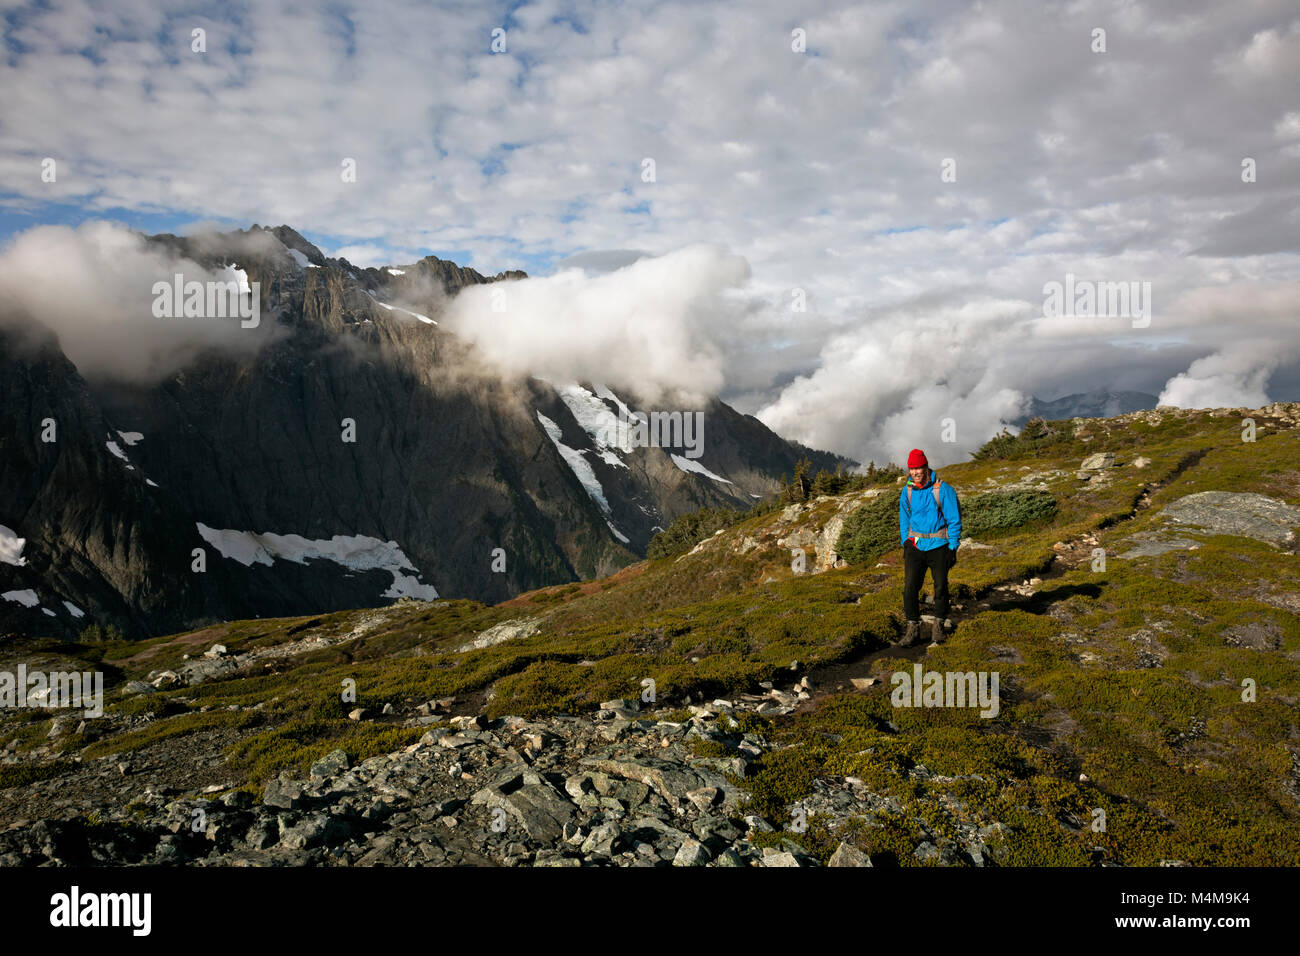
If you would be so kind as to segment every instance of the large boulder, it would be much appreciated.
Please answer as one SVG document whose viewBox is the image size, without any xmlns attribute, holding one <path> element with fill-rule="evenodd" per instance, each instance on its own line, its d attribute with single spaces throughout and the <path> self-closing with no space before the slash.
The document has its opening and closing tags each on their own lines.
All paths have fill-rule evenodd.
<svg viewBox="0 0 1300 956">
<path fill-rule="evenodd" d="M 1092 455 L 1085 459 L 1080 466 L 1080 471 L 1095 471 L 1116 466 L 1116 456 L 1112 453 L 1106 452 Z"/>
<path fill-rule="evenodd" d="M 532 840 L 540 843 L 553 844 L 563 839 L 565 826 L 573 821 L 576 809 L 572 803 L 561 795 L 540 775 L 531 771 L 510 771 L 495 783 L 476 792 L 471 799 L 472 804 L 502 809 L 520 825 Z"/>
<path fill-rule="evenodd" d="M 1203 529 L 1209 532 L 1254 538 L 1280 544 L 1292 537 L 1294 528 L 1300 527 L 1300 509 L 1277 499 L 1259 494 L 1208 491 L 1191 494 L 1177 500 L 1163 510 L 1163 516 L 1179 524 Z"/>
</svg>

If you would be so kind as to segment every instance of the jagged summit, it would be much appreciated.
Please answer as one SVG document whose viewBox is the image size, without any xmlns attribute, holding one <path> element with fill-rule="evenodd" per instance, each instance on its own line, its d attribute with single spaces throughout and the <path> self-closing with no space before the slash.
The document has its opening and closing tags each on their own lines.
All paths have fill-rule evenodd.
<svg viewBox="0 0 1300 956">
<path fill-rule="evenodd" d="M 292 228 L 283 224 L 268 231 L 283 243 L 286 248 L 297 251 L 305 255 L 310 263 L 320 267 L 325 266 L 328 261 L 319 249 Z M 259 228 L 256 224 L 251 228 L 255 230 Z"/>
</svg>

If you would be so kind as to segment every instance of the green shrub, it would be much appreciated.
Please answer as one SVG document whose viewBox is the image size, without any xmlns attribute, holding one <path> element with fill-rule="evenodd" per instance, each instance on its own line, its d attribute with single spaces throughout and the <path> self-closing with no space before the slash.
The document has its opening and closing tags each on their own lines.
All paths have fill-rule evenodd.
<svg viewBox="0 0 1300 956">
<path fill-rule="evenodd" d="M 73 769 L 75 765 L 68 761 L 56 761 L 42 764 L 23 764 L 0 767 L 0 790 L 27 785 L 51 778 Z"/>
<path fill-rule="evenodd" d="M 974 537 L 986 537 L 1048 519 L 1054 516 L 1057 510 L 1056 500 L 1050 493 L 1036 490 L 1022 490 L 1009 492 L 995 492 L 974 497 L 969 504 L 961 509 L 962 529 L 963 535 Z"/>
<path fill-rule="evenodd" d="M 896 495 L 885 493 L 874 498 L 855 509 L 846 517 L 836 548 L 837 553 L 848 562 L 855 564 L 870 560 L 899 546 L 898 499 Z"/>
<path fill-rule="evenodd" d="M 988 537 L 1052 518 L 1057 512 L 1057 502 L 1049 492 L 1031 491 L 997 492 L 977 496 L 964 506 L 959 501 L 963 536 Z M 887 492 L 862 505 L 849 514 L 845 521 L 836 549 L 838 554 L 852 564 L 860 564 L 880 556 L 899 546 L 898 498 Z"/>
<path fill-rule="evenodd" d="M 651 540 L 647 549 L 647 557 L 652 559 L 672 556 L 687 552 L 697 544 L 717 531 L 729 527 L 745 517 L 745 513 L 736 510 L 704 508 L 678 517 L 671 522 L 668 528 L 656 534 Z"/>
</svg>

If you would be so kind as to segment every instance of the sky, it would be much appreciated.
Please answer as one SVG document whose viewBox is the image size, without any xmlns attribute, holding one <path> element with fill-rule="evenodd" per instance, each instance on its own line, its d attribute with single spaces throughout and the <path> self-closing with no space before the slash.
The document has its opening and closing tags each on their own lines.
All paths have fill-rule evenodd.
<svg viewBox="0 0 1300 956">
<path fill-rule="evenodd" d="M 1100 389 L 1139 389 L 1186 408 L 1300 399 L 1300 9 L 1292 0 L 1129 2 L 924 2 L 403 3 L 0 2 L 5 52 L 0 71 L 0 262 L 14 273 L 39 248 L 24 235 L 121 246 L 98 222 L 154 233 L 289 224 L 324 250 L 359 265 L 404 265 L 432 253 L 491 274 L 511 268 L 530 273 L 511 311 L 489 328 L 472 296 L 457 327 L 484 344 L 511 343 L 501 361 L 573 377 L 597 368 L 629 385 L 714 393 L 788 437 L 865 461 L 901 460 L 916 445 L 938 463 L 959 460 L 1037 397 Z M 1137 283 L 1147 315 L 1053 314 L 1045 290 L 1068 283 Z"/>
</svg>

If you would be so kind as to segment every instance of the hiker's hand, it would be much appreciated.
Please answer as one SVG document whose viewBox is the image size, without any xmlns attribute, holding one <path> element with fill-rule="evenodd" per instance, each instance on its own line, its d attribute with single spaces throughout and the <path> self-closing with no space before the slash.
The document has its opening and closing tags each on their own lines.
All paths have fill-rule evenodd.
<svg viewBox="0 0 1300 956">
<path fill-rule="evenodd" d="M 954 567 L 957 559 L 957 550 L 950 547 L 948 548 L 949 556 L 949 561 L 948 568 Z"/>
</svg>

